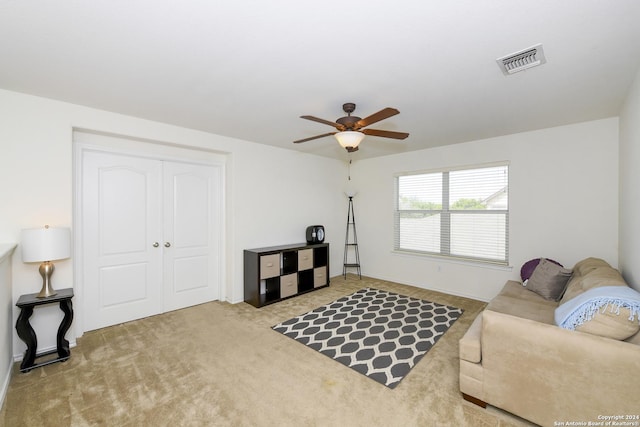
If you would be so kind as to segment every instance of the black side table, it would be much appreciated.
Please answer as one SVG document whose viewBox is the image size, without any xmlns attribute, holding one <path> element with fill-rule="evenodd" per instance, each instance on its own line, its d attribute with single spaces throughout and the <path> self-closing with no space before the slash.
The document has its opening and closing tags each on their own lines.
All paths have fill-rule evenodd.
<svg viewBox="0 0 640 427">
<path fill-rule="evenodd" d="M 72 287 L 58 290 L 56 295 L 44 298 L 36 298 L 37 293 L 21 295 L 15 305 L 22 309 L 16 323 L 17 334 L 27 346 L 23 360 L 20 367 L 20 372 L 27 372 L 35 368 L 58 362 L 66 361 L 70 356 L 69 342 L 65 339 L 65 335 L 72 323 L 73 317 L 72 299 L 74 295 Z M 64 317 L 58 329 L 57 340 L 57 349 L 36 355 L 37 345 L 37 336 L 29 321 L 35 306 L 51 304 L 59 302 L 60 308 L 64 313 Z M 58 357 L 54 359 L 45 361 L 41 363 L 35 363 L 35 359 L 44 356 L 52 354 L 57 352 Z"/>
</svg>

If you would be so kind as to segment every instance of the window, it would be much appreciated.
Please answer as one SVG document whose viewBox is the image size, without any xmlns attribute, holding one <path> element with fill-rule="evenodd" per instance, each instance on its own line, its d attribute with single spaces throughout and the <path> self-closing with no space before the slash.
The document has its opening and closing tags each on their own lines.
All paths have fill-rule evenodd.
<svg viewBox="0 0 640 427">
<path fill-rule="evenodd" d="M 436 172 L 403 174 L 396 177 L 395 251 L 405 251 L 502 264 L 508 264 L 508 225 L 509 221 L 508 200 L 508 164 L 490 166 L 445 170 Z"/>
</svg>

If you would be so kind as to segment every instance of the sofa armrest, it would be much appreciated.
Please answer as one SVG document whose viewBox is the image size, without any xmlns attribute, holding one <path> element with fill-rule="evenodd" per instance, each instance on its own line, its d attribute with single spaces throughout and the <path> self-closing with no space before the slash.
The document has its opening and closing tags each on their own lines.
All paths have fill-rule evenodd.
<svg viewBox="0 0 640 427">
<path fill-rule="evenodd" d="M 485 309 L 483 313 L 482 329 L 483 400 L 541 425 L 552 425 L 556 422 L 576 421 L 593 422 L 602 421 L 597 417 L 612 414 L 640 415 L 637 404 L 640 379 L 640 346 L 584 333 L 566 330 L 559 327 Z"/>
<path fill-rule="evenodd" d="M 461 360 L 465 360 L 474 363 L 479 363 L 482 357 L 481 352 L 482 315 L 481 312 L 475 319 L 465 334 L 459 341 L 459 355 Z"/>
</svg>

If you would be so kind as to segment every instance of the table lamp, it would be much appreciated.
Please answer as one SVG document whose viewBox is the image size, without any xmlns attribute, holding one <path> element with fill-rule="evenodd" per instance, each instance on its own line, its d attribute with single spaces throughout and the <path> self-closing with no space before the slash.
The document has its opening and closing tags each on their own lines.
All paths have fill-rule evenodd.
<svg viewBox="0 0 640 427">
<path fill-rule="evenodd" d="M 43 284 L 40 293 L 36 296 L 39 298 L 44 298 L 56 295 L 55 291 L 51 285 L 51 277 L 54 271 L 54 264 L 50 261 L 65 259 L 70 257 L 70 228 L 50 227 L 47 225 L 41 228 L 24 229 L 21 233 L 22 259 L 24 263 L 37 262 L 41 262 L 39 271 L 43 279 Z"/>
</svg>

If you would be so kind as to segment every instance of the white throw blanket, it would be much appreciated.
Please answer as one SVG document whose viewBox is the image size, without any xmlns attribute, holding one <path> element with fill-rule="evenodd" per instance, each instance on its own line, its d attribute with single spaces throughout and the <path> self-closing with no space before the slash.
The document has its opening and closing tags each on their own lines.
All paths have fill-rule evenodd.
<svg viewBox="0 0 640 427">
<path fill-rule="evenodd" d="M 591 289 L 562 304 L 555 309 L 555 321 L 557 325 L 563 328 L 572 330 L 593 318 L 596 313 L 600 310 L 604 313 L 608 308 L 611 312 L 620 313 L 620 308 L 628 308 L 630 312 L 629 320 L 633 321 L 636 315 L 640 319 L 640 293 L 629 287 L 625 286 L 605 286 Z"/>
</svg>

